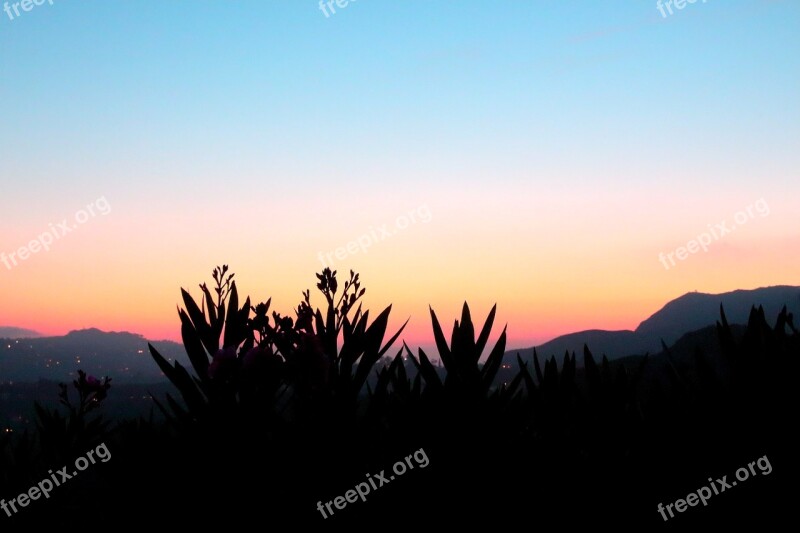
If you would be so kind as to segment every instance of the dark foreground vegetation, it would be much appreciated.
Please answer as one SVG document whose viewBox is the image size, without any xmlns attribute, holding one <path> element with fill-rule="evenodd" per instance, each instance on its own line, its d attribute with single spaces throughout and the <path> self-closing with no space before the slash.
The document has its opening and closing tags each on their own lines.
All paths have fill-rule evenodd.
<svg viewBox="0 0 800 533">
<path fill-rule="evenodd" d="M 174 392 L 153 401 L 167 422 L 141 419 L 111 423 L 102 416 L 104 398 L 115 393 L 113 384 L 84 375 L 59 393 L 63 404 L 59 411 L 38 407 L 38 429 L 34 434 L 0 434 L 0 496 L 8 501 L 35 485 L 89 450 L 105 442 L 112 459 L 92 466 L 10 517 L 0 510 L 0 528 L 11 531 L 42 522 L 70 530 L 100 527 L 106 529 L 141 524 L 149 527 L 254 526 L 264 529 L 310 524 L 314 531 L 349 526 L 355 531 L 483 525 L 551 530 L 591 524 L 645 530 L 793 522 L 793 500 L 797 493 L 800 335 L 785 310 L 775 319 L 754 308 L 743 333 L 729 326 L 721 309 L 713 353 L 698 347 L 691 365 L 668 362 L 658 373 L 649 371 L 647 358 L 629 358 L 615 365 L 589 351 L 527 362 L 519 359 L 515 378 L 497 387 L 495 379 L 505 350 L 505 330 L 491 343 L 495 309 L 482 321 L 474 321 L 466 304 L 448 339 L 433 309 L 431 319 L 441 368 L 421 349 L 415 352 L 399 341 L 402 331 L 387 331 L 391 306 L 376 315 L 361 308 L 362 286 L 356 273 L 343 282 L 329 269 L 316 276 L 324 305 L 314 309 L 309 291 L 289 317 L 271 310 L 270 301 L 257 304 L 240 299 L 233 277 L 226 267 L 215 269 L 213 287 L 202 286 L 198 301 L 185 291 L 180 316 L 183 340 L 191 367 L 169 362 L 151 347 L 154 361 L 174 385 Z M 756 476 L 665 522 L 657 510 L 727 474 L 730 483 L 737 469 L 767 455 L 773 471 Z M 421 450 L 430 462 L 405 473 L 325 518 L 318 508 L 383 471 L 388 481 L 394 464 Z"/>
</svg>

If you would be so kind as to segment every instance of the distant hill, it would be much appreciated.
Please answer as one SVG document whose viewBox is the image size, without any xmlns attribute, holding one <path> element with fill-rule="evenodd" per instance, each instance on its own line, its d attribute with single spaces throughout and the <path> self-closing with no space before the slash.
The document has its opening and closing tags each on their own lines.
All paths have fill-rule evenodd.
<svg viewBox="0 0 800 533">
<path fill-rule="evenodd" d="M 35 338 L 43 336 L 38 332 L 27 329 L 15 327 L 6 327 L 0 326 L 0 338 L 18 339 L 21 338 Z"/>
<path fill-rule="evenodd" d="M 800 286 L 775 286 L 750 290 L 738 290 L 722 294 L 688 293 L 668 303 L 661 309 L 645 320 L 634 330 L 609 331 L 603 330 L 589 330 L 563 335 L 535 348 L 541 359 L 555 355 L 559 363 L 566 351 L 581 355 L 585 343 L 597 358 L 606 355 L 610 360 L 631 355 L 656 354 L 662 351 L 661 341 L 670 346 L 686 334 L 714 324 L 719 317 L 719 309 L 722 304 L 730 324 L 746 324 L 752 306 L 763 306 L 768 320 L 774 321 L 783 306 L 796 315 L 800 315 Z M 532 358 L 533 347 L 524 349 L 507 351 L 505 355 L 505 362 L 515 364 L 517 352 L 526 360 Z M 582 364 L 582 357 L 578 357 L 578 365 Z"/>
<path fill-rule="evenodd" d="M 41 379 L 56 381 L 70 381 L 76 377 L 78 368 L 97 377 L 110 376 L 114 383 L 157 383 L 166 379 L 150 356 L 147 346 L 148 340 L 140 335 L 124 332 L 104 332 L 97 329 L 88 329 L 71 332 L 64 336 L 32 338 L 0 338 L 0 383 L 17 382 L 35 383 Z M 187 360 L 182 345 L 169 341 L 155 341 L 151 343 L 166 357 L 186 364 Z"/>
<path fill-rule="evenodd" d="M 784 304 L 791 313 L 800 313 L 800 287 L 788 286 L 776 286 L 750 290 L 741 290 L 715 295 L 694 292 L 686 294 L 668 303 L 660 310 L 640 324 L 636 330 L 637 335 L 648 338 L 663 338 L 667 344 L 671 344 L 686 332 L 693 331 L 714 323 L 719 318 L 719 306 L 723 305 L 729 324 L 746 324 L 752 305 L 763 306 L 768 320 L 774 321 Z"/>
</svg>

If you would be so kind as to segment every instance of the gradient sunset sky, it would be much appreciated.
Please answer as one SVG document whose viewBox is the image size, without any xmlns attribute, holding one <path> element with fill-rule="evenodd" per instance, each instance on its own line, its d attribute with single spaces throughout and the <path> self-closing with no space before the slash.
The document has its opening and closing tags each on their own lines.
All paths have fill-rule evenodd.
<svg viewBox="0 0 800 533">
<path fill-rule="evenodd" d="M 181 2 L 53 0 L 19 14 L 0 12 L 0 247 L 11 267 L 0 262 L 0 324 L 59 334 L 86 327 L 137 332 L 153 339 L 179 339 L 180 286 L 195 292 L 217 264 L 228 263 L 236 273 L 240 291 L 289 314 L 322 269 L 320 256 L 370 234 L 369 248 L 333 260 L 340 273 L 357 269 L 367 290 L 366 303 L 373 311 L 392 303 L 395 326 L 412 317 L 405 339 L 413 345 L 430 343 L 429 303 L 448 327 L 466 299 L 481 320 L 496 301 L 499 326 L 509 323 L 510 347 L 530 346 L 566 332 L 592 328 L 631 329 L 669 300 L 690 291 L 717 292 L 779 284 L 800 285 L 800 3 L 787 0 L 700 0 L 663 18 L 654 1 L 591 2 L 358 0 L 325 16 L 315 0 Z M 723 223 L 734 230 L 672 265 L 658 259 Z M 66 219 L 72 231 L 15 265 L 7 257 Z"/>
</svg>

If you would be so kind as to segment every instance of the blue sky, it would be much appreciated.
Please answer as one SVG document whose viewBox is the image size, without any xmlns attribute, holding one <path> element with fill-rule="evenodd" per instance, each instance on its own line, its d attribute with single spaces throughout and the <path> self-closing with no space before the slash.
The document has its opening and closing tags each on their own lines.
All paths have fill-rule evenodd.
<svg viewBox="0 0 800 533">
<path fill-rule="evenodd" d="M 800 5 L 786 1 L 714 1 L 692 4 L 663 20 L 653 2 L 565 2 L 387 1 L 359 0 L 326 19 L 313 1 L 135 2 L 83 2 L 58 0 L 37 7 L 13 21 L 0 17 L 0 94 L 6 102 L 0 139 L 6 171 L 34 182 L 49 174 L 55 159 L 72 179 L 94 181 L 83 163 L 88 154 L 100 174 L 124 161 L 129 169 L 151 169 L 159 158 L 193 162 L 195 172 L 241 164 L 243 170 L 259 167 L 268 158 L 282 170 L 301 169 L 311 182 L 323 173 L 364 181 L 389 158 L 410 171 L 420 158 L 434 169 L 459 167 L 468 178 L 474 178 L 471 168 L 500 165 L 512 168 L 557 165 L 583 174 L 587 163 L 574 160 L 574 151 L 591 154 L 620 171 L 620 180 L 633 179 L 626 171 L 651 170 L 658 154 L 683 153 L 660 164 L 717 163 L 735 156 L 743 165 L 761 164 L 730 149 L 742 141 L 757 143 L 766 155 L 781 157 L 797 143 L 798 58 Z M 50 157 L 37 157 L 45 146 Z"/>
</svg>

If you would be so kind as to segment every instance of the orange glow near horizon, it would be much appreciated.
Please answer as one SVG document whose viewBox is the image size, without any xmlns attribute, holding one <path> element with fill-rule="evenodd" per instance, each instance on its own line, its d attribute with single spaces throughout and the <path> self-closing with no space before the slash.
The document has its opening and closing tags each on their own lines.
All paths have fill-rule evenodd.
<svg viewBox="0 0 800 533">
<path fill-rule="evenodd" d="M 382 202 L 363 200 L 366 208 L 345 219 L 338 217 L 336 202 L 314 204 L 315 220 L 302 220 L 281 202 L 269 209 L 276 220 L 294 220 L 285 232 L 233 218 L 199 217 L 186 209 L 152 215 L 144 225 L 136 203 L 111 200 L 112 213 L 92 220 L 54 244 L 50 251 L 35 254 L 11 269 L 0 269 L 0 282 L 7 305 L 0 310 L 0 325 L 23 327 L 54 335 L 88 327 L 139 333 L 151 339 L 179 340 L 180 287 L 198 295 L 198 283 L 210 281 L 212 268 L 223 256 L 235 272 L 240 292 L 260 301 L 273 297 L 273 309 L 291 315 L 304 289 L 312 289 L 312 304 L 321 305 L 314 274 L 324 267 L 319 257 L 386 225 L 392 234 L 340 259 L 332 256 L 341 284 L 350 267 L 359 271 L 366 291 L 365 304 L 375 312 L 392 303 L 394 328 L 411 316 L 404 338 L 412 345 L 432 343 L 428 305 L 432 306 L 448 330 L 465 300 L 470 303 L 475 320 L 483 320 L 492 304 L 497 303 L 496 334 L 508 322 L 509 347 L 531 346 L 565 333 L 587 329 L 632 329 L 670 300 L 693 290 L 712 293 L 780 284 L 797 285 L 798 241 L 791 229 L 800 220 L 790 198 L 771 198 L 769 215 L 753 217 L 730 234 L 665 270 L 658 253 L 667 253 L 695 238 L 716 220 L 732 219 L 737 210 L 755 201 L 754 195 L 742 191 L 692 214 L 683 209 L 684 199 L 664 191 L 658 209 L 647 204 L 652 193 L 631 191 L 618 194 L 587 190 L 569 195 L 552 189 L 545 194 L 523 189 L 504 196 L 486 189 L 454 194 L 432 188 L 424 199 L 403 193 Z M 29 220 L 4 237 L 2 245 L 7 252 L 35 237 L 49 218 L 28 216 Z M 423 206 L 430 217 L 398 228 L 396 220 Z M 246 212 L 263 211 L 259 197 L 240 207 Z"/>
</svg>

